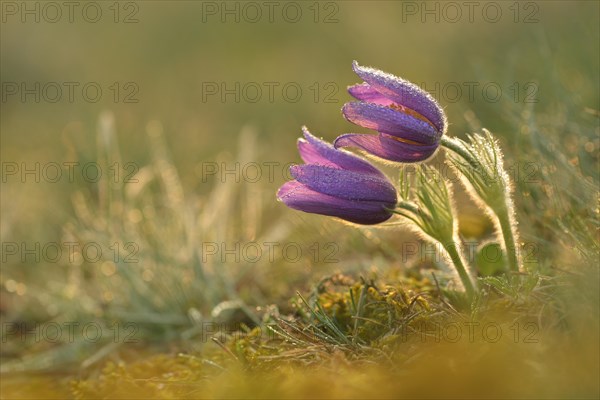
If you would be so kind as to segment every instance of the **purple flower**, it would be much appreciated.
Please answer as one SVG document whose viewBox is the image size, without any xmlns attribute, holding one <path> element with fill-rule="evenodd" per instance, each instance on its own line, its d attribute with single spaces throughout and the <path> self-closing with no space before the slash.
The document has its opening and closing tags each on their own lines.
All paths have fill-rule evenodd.
<svg viewBox="0 0 600 400">
<path fill-rule="evenodd" d="M 279 190 L 276 196 L 289 207 L 301 211 L 337 217 L 355 223 L 369 225 L 384 222 L 393 215 L 389 210 L 395 208 L 397 200 L 396 190 L 386 176 L 371 164 L 352 154 L 343 150 L 336 149 L 330 144 L 314 136 L 303 126 L 304 139 L 298 139 L 299 154 L 306 164 L 293 166 L 289 169 L 294 180 L 285 183 Z"/>
<path fill-rule="evenodd" d="M 342 109 L 344 117 L 351 122 L 363 127 L 377 130 L 379 135 L 349 133 L 339 136 L 334 143 L 334 147 L 357 147 L 373 155 L 387 160 L 399 162 L 420 162 L 432 156 L 438 147 L 440 139 L 447 129 L 447 121 L 443 110 L 432 96 L 417 86 L 403 79 L 372 68 L 359 66 L 355 60 L 352 69 L 366 82 L 348 87 L 349 94 L 361 101 L 346 103 Z"/>
</svg>

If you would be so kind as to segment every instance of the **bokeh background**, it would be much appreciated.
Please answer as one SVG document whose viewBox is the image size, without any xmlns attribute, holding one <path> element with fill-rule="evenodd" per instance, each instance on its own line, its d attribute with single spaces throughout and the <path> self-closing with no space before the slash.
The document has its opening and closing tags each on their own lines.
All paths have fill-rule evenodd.
<svg viewBox="0 0 600 400">
<path fill-rule="evenodd" d="M 105 328 L 116 324 L 136 323 L 136 339 L 160 345 L 196 337 L 198 322 L 249 320 L 247 309 L 274 303 L 283 309 L 294 292 L 306 290 L 332 271 L 356 272 L 405 267 L 397 252 L 405 236 L 389 229 L 352 230 L 335 221 L 295 212 L 276 202 L 275 191 L 286 179 L 285 164 L 300 161 L 295 146 L 302 124 L 327 140 L 358 129 L 343 119 L 339 108 L 350 99 L 345 87 L 360 81 L 350 69 L 353 60 L 399 75 L 431 91 L 446 109 L 450 123 L 449 135 L 463 136 L 484 127 L 496 134 L 506 152 L 507 163 L 535 180 L 517 179 L 515 194 L 519 213 L 533 218 L 522 226 L 524 237 L 542 244 L 540 252 L 560 268 L 569 269 L 575 245 L 555 236 L 559 217 L 573 214 L 585 220 L 597 210 L 600 60 L 598 1 L 477 2 L 472 10 L 460 3 L 387 1 L 274 2 L 272 10 L 262 2 L 196 2 L 192 1 L 78 2 L 71 22 L 66 8 L 61 6 L 61 17 L 43 2 L 3 2 L 0 44 L 2 93 L 0 126 L 2 169 L 1 197 L 3 258 L 0 279 L 1 318 L 4 326 L 96 321 Z M 113 350 L 110 336 L 94 343 L 81 337 L 74 341 L 21 340 L 21 333 L 3 331 L 2 355 L 4 372 L 76 369 L 100 362 Z M 305 253 L 294 263 L 279 253 L 252 263 L 213 256 L 203 260 L 206 242 L 228 244 L 270 241 L 299 244 Z M 79 254 L 56 262 L 21 255 L 22 247 L 68 242 L 100 244 L 104 257 L 91 263 Z M 104 174 L 98 182 L 90 182 L 75 166 L 75 178 L 49 182 L 42 170 L 48 164 L 96 162 Z M 469 202 L 460 203 L 464 235 L 482 238 L 491 231 L 490 223 Z M 87 101 L 81 89 L 91 82 L 103 90 L 98 102 Z M 134 243 L 137 263 L 127 264 L 123 259 L 127 243 Z M 31 169 L 40 164 L 41 178 L 21 174 L 24 165 Z M 76 82 L 72 102 L 63 83 Z M 37 81 L 41 86 L 37 94 L 23 94 L 21 88 L 34 88 Z M 335 263 L 327 263 L 323 254 L 335 249 Z M 64 89 L 60 98 L 53 103 L 55 83 Z M 222 175 L 224 168 L 234 168 L 237 162 L 239 173 Z M 119 245 L 122 255 L 114 259 L 111 244 Z M 125 175 L 133 170 L 137 183 L 125 182 Z M 12 254 L 6 243 L 19 244 L 19 254 Z M 114 179 L 114 162 L 121 174 Z"/>
</svg>

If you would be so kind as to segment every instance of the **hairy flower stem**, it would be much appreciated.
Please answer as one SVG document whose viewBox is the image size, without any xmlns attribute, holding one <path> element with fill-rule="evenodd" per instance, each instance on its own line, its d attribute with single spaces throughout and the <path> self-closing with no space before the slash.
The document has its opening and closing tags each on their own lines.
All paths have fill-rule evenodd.
<svg viewBox="0 0 600 400">
<path fill-rule="evenodd" d="M 510 214 L 507 208 L 503 208 L 502 212 L 496 214 L 498 218 L 503 237 L 505 244 L 507 255 L 508 262 L 510 271 L 515 272 L 519 272 L 519 251 L 516 245 L 515 238 L 513 231 L 513 224 L 511 220 Z"/>
<path fill-rule="evenodd" d="M 449 244 L 442 244 L 449 255 L 457 271 L 462 282 L 469 297 L 471 297 L 475 294 L 475 289 L 461 257 L 458 251 L 456 246 L 451 243 Z"/>
<path fill-rule="evenodd" d="M 427 232 L 427 234 L 434 243 L 438 242 L 444 249 L 448 253 L 455 268 L 458 273 L 462 283 L 468 296 L 471 298 L 476 291 L 470 276 L 466 268 L 455 243 L 457 243 L 452 234 L 444 234 L 440 236 Z M 419 226 L 423 229 L 422 225 L 419 224 L 417 215 L 421 214 L 418 206 L 408 201 L 400 201 L 397 205 L 397 209 L 391 209 L 388 211 L 402 216 L 412 221 L 415 225 Z M 441 240 L 444 236 L 447 240 Z"/>
<path fill-rule="evenodd" d="M 508 189 L 504 189 L 504 202 L 499 202 L 494 206 L 490 205 L 488 201 L 488 206 L 496 216 L 502 235 L 507 258 L 508 262 L 509 270 L 513 272 L 518 272 L 520 264 L 519 255 L 519 250 L 516 244 L 516 227 L 514 222 L 514 218 L 512 214 L 512 200 L 511 195 Z M 480 169 L 481 165 L 475 156 L 456 141 L 444 135 L 441 139 L 441 145 L 463 158 L 467 162 L 475 169 Z M 501 175 L 501 171 L 494 171 L 497 177 Z"/>
<path fill-rule="evenodd" d="M 448 149 L 461 156 L 465 160 L 473 167 L 478 167 L 479 163 L 474 159 L 472 155 L 461 146 L 454 141 L 450 138 L 445 135 L 440 139 L 440 145 Z"/>
</svg>

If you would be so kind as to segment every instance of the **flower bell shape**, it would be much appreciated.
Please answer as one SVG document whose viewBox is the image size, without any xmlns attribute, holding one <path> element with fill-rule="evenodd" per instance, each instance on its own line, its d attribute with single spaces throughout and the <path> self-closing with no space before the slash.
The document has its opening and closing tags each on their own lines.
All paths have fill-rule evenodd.
<svg viewBox="0 0 600 400">
<path fill-rule="evenodd" d="M 403 79 L 373 68 L 362 67 L 354 60 L 353 69 L 365 82 L 348 87 L 349 93 L 360 101 L 347 103 L 342 108 L 343 115 L 349 122 L 378 131 L 379 135 L 349 133 L 339 136 L 334 143 L 334 147 L 356 147 L 382 159 L 404 163 L 424 161 L 433 155 L 438 147 L 441 138 L 447 128 L 447 121 L 444 111 L 431 95 L 414 84 Z"/>
<path fill-rule="evenodd" d="M 294 180 L 287 182 L 278 190 L 277 197 L 290 208 L 306 212 L 337 217 L 353 223 L 368 225 L 384 222 L 392 216 L 390 209 L 396 208 L 397 196 L 395 188 L 384 174 L 368 162 L 344 150 L 335 149 L 332 145 L 314 136 L 303 126 L 304 139 L 298 139 L 299 153 L 305 164 L 290 166 L 290 172 Z"/>
</svg>

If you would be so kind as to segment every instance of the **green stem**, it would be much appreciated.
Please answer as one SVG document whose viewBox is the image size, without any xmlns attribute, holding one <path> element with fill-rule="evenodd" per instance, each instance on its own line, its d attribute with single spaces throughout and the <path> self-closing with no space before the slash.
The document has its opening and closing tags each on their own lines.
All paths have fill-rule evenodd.
<svg viewBox="0 0 600 400">
<path fill-rule="evenodd" d="M 411 202 L 410 202 L 402 200 L 396 205 L 396 208 L 400 208 L 405 209 L 415 214 L 415 215 L 419 215 L 420 211 L 417 205 Z"/>
<path fill-rule="evenodd" d="M 518 250 L 515 241 L 515 236 L 513 230 L 513 223 L 512 225 L 508 209 L 508 208 L 504 206 L 502 210 L 497 210 L 496 214 L 498 218 L 504 241 L 509 265 L 510 271 L 515 272 L 519 272 L 519 265 Z"/>
<path fill-rule="evenodd" d="M 451 243 L 447 245 L 444 243 L 444 249 L 448 252 L 463 284 L 467 293 L 470 298 L 475 294 L 475 289 L 470 277 L 464 265 L 456 246 Z"/>
<path fill-rule="evenodd" d="M 471 166 L 475 167 L 475 168 L 479 166 L 479 162 L 464 148 L 456 143 L 455 141 L 448 137 L 444 135 L 440 140 L 440 144 L 444 147 L 450 150 L 459 155 L 468 162 Z"/>
</svg>

